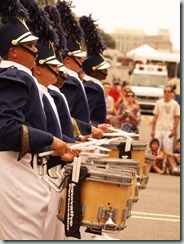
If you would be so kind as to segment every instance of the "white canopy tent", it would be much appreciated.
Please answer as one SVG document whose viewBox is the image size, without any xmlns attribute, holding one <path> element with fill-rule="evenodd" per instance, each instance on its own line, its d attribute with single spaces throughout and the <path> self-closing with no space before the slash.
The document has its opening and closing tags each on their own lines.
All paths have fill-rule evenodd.
<svg viewBox="0 0 184 244">
<path fill-rule="evenodd" d="M 126 53 L 126 57 L 129 58 L 134 59 L 132 60 L 137 61 L 139 60 L 145 62 L 148 60 L 154 60 L 166 62 L 174 62 L 179 63 L 180 61 L 180 53 L 172 53 L 160 52 L 150 46 L 146 44 L 144 45 L 143 45 Z"/>
<path fill-rule="evenodd" d="M 133 59 L 134 60 L 141 60 L 145 58 L 146 59 L 150 58 L 148 57 L 157 53 L 157 50 L 146 44 L 143 45 L 137 48 L 133 49 L 126 53 L 126 57 L 129 58 Z"/>
</svg>

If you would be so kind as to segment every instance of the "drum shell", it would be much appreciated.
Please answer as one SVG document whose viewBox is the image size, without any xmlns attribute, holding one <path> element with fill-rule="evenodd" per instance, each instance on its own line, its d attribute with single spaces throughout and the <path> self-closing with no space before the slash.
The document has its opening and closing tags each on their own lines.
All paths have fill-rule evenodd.
<svg viewBox="0 0 184 244">
<path fill-rule="evenodd" d="M 83 211 L 83 215 L 81 225 L 88 227 L 92 226 L 97 228 L 100 227 L 104 227 L 107 219 L 102 216 L 99 219 L 99 211 L 103 210 L 106 214 L 111 208 L 118 213 L 114 222 L 118 227 L 118 229 L 122 229 L 128 216 L 128 205 L 127 201 L 128 201 L 131 195 L 131 191 L 132 181 L 135 177 L 131 174 L 131 170 L 128 172 L 118 172 L 115 170 L 100 169 L 100 173 L 94 166 L 88 166 L 92 171 L 89 177 L 82 181 L 81 188 L 81 202 Z M 58 218 L 63 221 L 65 212 L 66 200 L 66 188 L 64 188 L 62 195 L 63 195 L 61 203 L 60 202 L 61 207 L 59 211 Z M 111 176 L 104 176 L 107 171 Z M 97 177 L 95 175 L 97 171 Z"/>
<path fill-rule="evenodd" d="M 137 141 L 135 140 L 131 141 L 131 152 L 125 152 L 125 148 L 126 140 L 122 140 L 117 140 L 113 142 L 110 143 L 112 144 L 104 145 L 103 146 L 112 150 L 109 153 L 109 157 L 112 158 L 121 158 L 124 156 L 128 156 L 129 159 L 132 159 L 139 160 L 140 164 L 139 174 L 138 174 L 141 178 L 143 177 L 143 173 L 145 161 L 145 152 L 147 148 L 147 143 L 145 142 Z"/>
<path fill-rule="evenodd" d="M 135 203 L 138 199 L 139 191 L 139 186 L 136 184 L 138 183 L 137 178 L 137 174 L 139 174 L 140 163 L 139 160 L 133 159 L 112 158 L 88 158 L 88 163 L 92 162 L 96 165 L 100 165 L 100 163 L 103 167 L 107 167 L 110 169 L 112 168 L 119 171 L 122 170 L 122 171 L 127 170 L 131 170 L 134 175 L 135 173 L 135 177 L 136 178 L 132 179 L 131 193 L 130 199 L 131 197 Z"/>
<path fill-rule="evenodd" d="M 98 212 L 100 207 L 107 211 L 112 207 L 112 209 L 116 209 L 118 210 L 118 214 L 117 219 L 113 222 L 117 225 L 122 226 L 120 225 L 125 225 L 125 222 L 128 216 L 124 216 L 127 206 L 127 201 L 129 200 L 131 193 L 131 185 L 122 185 L 112 184 L 94 181 L 94 182 L 89 180 L 89 181 L 86 180 L 82 185 L 82 203 L 85 208 L 84 214 L 82 220 L 83 225 L 90 226 L 94 226 L 105 225 L 107 219 L 102 218 L 98 220 Z"/>
</svg>

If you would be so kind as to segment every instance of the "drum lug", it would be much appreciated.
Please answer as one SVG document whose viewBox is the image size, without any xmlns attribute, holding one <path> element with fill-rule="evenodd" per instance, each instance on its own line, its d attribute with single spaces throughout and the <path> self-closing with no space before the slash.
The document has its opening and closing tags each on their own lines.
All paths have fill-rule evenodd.
<svg viewBox="0 0 184 244">
<path fill-rule="evenodd" d="M 86 205 L 84 204 L 82 204 L 82 215 L 81 216 L 83 217 L 85 215 Z"/>
<path fill-rule="evenodd" d="M 146 175 L 146 164 L 144 164 L 143 170 L 143 174 Z"/>
<path fill-rule="evenodd" d="M 142 184 L 142 189 L 145 189 L 148 183 L 149 177 L 150 176 L 146 176 L 143 183 L 145 184 L 143 186 Z"/>
<path fill-rule="evenodd" d="M 98 217 L 97 217 L 99 221 L 102 219 L 107 219 L 107 222 L 105 222 L 111 224 L 113 223 L 114 225 L 114 221 L 118 220 L 117 219 L 118 213 L 118 209 L 116 209 L 118 208 L 114 209 L 111 207 L 109 207 L 109 210 L 103 209 L 103 207 L 99 207 L 98 210 Z"/>
<path fill-rule="evenodd" d="M 149 180 L 149 176 L 148 175 L 145 181 L 145 185 L 147 186 Z"/>
<path fill-rule="evenodd" d="M 128 207 L 126 207 L 123 212 L 122 221 L 123 222 L 124 222 L 128 219 L 129 215 L 129 211 Z"/>
<path fill-rule="evenodd" d="M 138 182 L 135 188 L 135 196 L 132 200 L 134 204 L 136 202 L 140 199 L 138 199 L 139 193 L 140 185 Z"/>
<path fill-rule="evenodd" d="M 103 229 L 106 230 L 112 230 L 114 231 L 118 229 L 118 226 L 113 222 L 117 220 L 118 213 L 118 209 L 114 209 L 111 207 L 109 207 L 109 210 L 105 210 L 107 218 L 107 220 L 104 225 Z"/>
<path fill-rule="evenodd" d="M 128 217 L 132 216 L 131 215 L 131 213 L 132 207 L 133 199 L 129 198 L 127 201 L 127 205 L 129 213 L 128 212 Z"/>
</svg>

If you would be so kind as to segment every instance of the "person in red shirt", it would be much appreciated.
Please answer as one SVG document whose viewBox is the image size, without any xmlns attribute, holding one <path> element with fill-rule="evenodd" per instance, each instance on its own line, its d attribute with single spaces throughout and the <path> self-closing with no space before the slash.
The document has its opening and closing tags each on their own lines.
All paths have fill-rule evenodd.
<svg viewBox="0 0 184 244">
<path fill-rule="evenodd" d="M 112 81 L 112 85 L 111 89 L 110 89 L 108 94 L 112 97 L 113 97 L 114 101 L 115 105 L 117 101 L 121 98 L 121 94 L 120 89 L 121 91 L 120 83 L 120 79 L 118 78 L 114 78 Z"/>
</svg>

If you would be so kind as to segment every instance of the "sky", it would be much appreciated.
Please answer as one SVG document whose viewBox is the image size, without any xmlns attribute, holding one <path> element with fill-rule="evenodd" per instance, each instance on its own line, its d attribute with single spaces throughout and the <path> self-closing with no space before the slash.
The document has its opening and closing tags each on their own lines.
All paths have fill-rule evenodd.
<svg viewBox="0 0 184 244">
<path fill-rule="evenodd" d="M 75 7 L 71 10 L 79 16 L 92 14 L 92 18 L 96 20 L 99 27 L 108 33 L 114 33 L 116 28 L 130 29 L 134 29 L 143 30 L 146 35 L 157 35 L 160 28 L 161 29 L 168 29 L 170 33 L 170 38 L 173 45 L 173 50 L 180 51 L 180 0 L 73 0 L 72 2 Z"/>
</svg>

